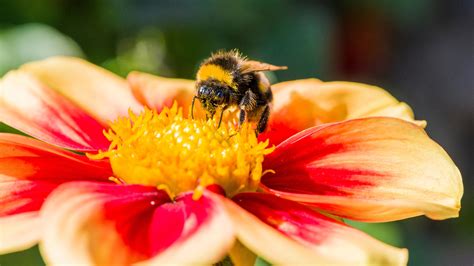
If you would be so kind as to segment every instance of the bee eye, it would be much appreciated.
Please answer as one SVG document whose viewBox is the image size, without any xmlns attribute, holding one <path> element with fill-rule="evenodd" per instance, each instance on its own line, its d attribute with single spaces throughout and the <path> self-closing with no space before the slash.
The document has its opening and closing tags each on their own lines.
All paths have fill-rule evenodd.
<svg viewBox="0 0 474 266">
<path fill-rule="evenodd" d="M 215 91 L 215 93 L 214 100 L 216 104 L 220 104 L 219 105 L 224 103 L 225 101 L 225 93 L 223 89 L 221 88 Z"/>
<path fill-rule="evenodd" d="M 209 88 L 206 86 L 201 86 L 198 91 L 198 95 L 204 95 L 209 94 Z"/>
</svg>

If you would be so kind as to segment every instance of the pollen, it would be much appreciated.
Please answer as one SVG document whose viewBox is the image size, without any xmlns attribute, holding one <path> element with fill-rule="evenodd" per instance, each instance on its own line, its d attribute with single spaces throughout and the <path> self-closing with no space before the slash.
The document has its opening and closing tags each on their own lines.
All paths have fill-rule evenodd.
<svg viewBox="0 0 474 266">
<path fill-rule="evenodd" d="M 195 120 L 184 118 L 181 110 L 176 103 L 170 108 L 164 108 L 159 114 L 154 110 L 145 109 L 141 114 L 136 115 L 129 111 L 129 117 L 120 118 L 113 123 L 108 131 L 103 133 L 111 143 L 109 149 L 94 155 L 88 154 L 90 159 L 109 159 L 116 180 L 129 184 L 139 184 L 153 186 L 165 191 L 173 198 L 183 192 L 195 191 L 193 197 L 196 199 L 200 197 L 205 187 L 212 185 L 219 185 L 226 193 L 230 197 L 240 192 L 256 190 L 262 175 L 262 164 L 265 155 L 273 151 L 273 148 L 267 148 L 268 141 L 262 142 L 258 141 L 252 128 L 245 123 L 240 129 L 232 122 L 223 123 L 218 128 L 215 119 L 205 120 Z"/>
</svg>

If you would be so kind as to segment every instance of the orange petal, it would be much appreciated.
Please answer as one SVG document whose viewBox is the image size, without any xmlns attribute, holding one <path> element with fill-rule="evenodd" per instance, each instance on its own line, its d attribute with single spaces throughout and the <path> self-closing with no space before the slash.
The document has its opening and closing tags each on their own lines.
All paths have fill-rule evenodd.
<svg viewBox="0 0 474 266">
<path fill-rule="evenodd" d="M 0 218 L 0 254 L 4 254 L 26 249 L 27 249 L 35 245 L 39 240 L 41 236 L 41 220 L 37 211 L 33 212 L 28 212 Z"/>
<path fill-rule="evenodd" d="M 400 118 L 424 126 L 425 121 L 414 121 L 413 117 L 413 113 L 409 106 L 402 102 L 400 102 L 383 89 L 378 87 L 359 83 L 347 82 L 325 82 L 315 79 L 307 79 L 303 80 L 297 80 L 279 83 L 272 86 L 274 93 L 274 107 L 270 123 L 269 130 L 264 137 L 269 138 L 275 144 L 277 144 L 293 134 L 307 128 L 325 123 L 341 121 L 355 118 L 375 116 L 387 116 Z"/>
<path fill-rule="evenodd" d="M 414 124 L 399 119 L 383 117 L 357 119 L 310 128 L 295 135 L 280 144 L 274 151 L 265 158 L 264 168 L 276 171 L 274 175 L 265 175 L 262 179 L 262 188 L 281 197 L 306 203 L 336 215 L 356 220 L 376 222 L 396 220 L 421 215 L 425 215 L 433 219 L 444 219 L 458 216 L 463 189 L 462 179 L 459 170 L 444 150 L 427 136 L 424 130 Z"/>
<path fill-rule="evenodd" d="M 53 57 L 45 60 L 33 62 L 24 65 L 19 69 L 33 75 L 41 81 L 56 90 L 60 93 L 85 110 L 95 118 L 105 124 L 109 121 L 113 121 L 119 116 L 127 116 L 129 108 L 136 113 L 143 108 L 133 96 L 125 80 L 108 71 L 79 58 L 67 57 Z"/>
<path fill-rule="evenodd" d="M 300 204 L 271 195 L 262 193 L 242 193 L 233 198 L 234 202 L 257 218 L 253 217 L 237 207 L 232 210 L 238 213 L 236 226 L 241 229 L 239 237 L 248 240 L 252 246 L 258 246 L 261 255 L 268 261 L 274 263 L 291 265 L 302 263 L 310 264 L 345 265 L 405 265 L 407 261 L 407 250 L 395 248 L 378 241 L 365 234 L 342 223 L 312 210 Z M 312 252 L 312 256 L 306 258 L 297 254 L 287 254 L 284 246 L 279 246 L 280 242 L 267 243 L 265 232 L 267 225 L 294 242 L 285 245 L 294 245 L 298 244 Z M 253 235 L 257 230 L 262 233 Z M 279 254 L 280 248 L 283 254 Z M 299 256 L 295 258 L 291 256 Z"/>
<path fill-rule="evenodd" d="M 128 75 L 127 80 L 136 98 L 147 107 L 161 111 L 164 106 L 171 107 L 174 101 L 177 101 L 178 105 L 183 108 L 184 113 L 186 116 L 195 92 L 195 84 L 193 80 L 179 79 L 167 78 L 156 76 L 150 74 L 134 71 Z M 200 104 L 196 104 L 195 108 L 200 108 Z"/>
<path fill-rule="evenodd" d="M 102 132 L 104 128 L 101 124 L 87 114 L 81 109 L 58 93 L 41 83 L 33 76 L 23 71 L 10 71 L 0 82 L 0 121 L 43 141 L 65 148 L 74 150 L 89 151 L 105 150 L 109 147 L 109 142 L 104 136 Z"/>
<path fill-rule="evenodd" d="M 46 262 L 50 264 L 61 264 L 74 263 L 88 265 L 127 265 L 140 262 L 149 265 L 175 264 L 179 265 L 192 263 L 201 264 L 211 264 L 221 260 L 233 243 L 234 237 L 231 225 L 220 203 L 205 195 L 198 200 L 193 200 L 191 192 L 171 202 L 166 193 L 155 188 L 136 185 L 109 185 L 87 182 L 77 182 L 61 186 L 49 197 L 41 211 L 44 220 L 48 221 L 40 247 Z"/>
</svg>

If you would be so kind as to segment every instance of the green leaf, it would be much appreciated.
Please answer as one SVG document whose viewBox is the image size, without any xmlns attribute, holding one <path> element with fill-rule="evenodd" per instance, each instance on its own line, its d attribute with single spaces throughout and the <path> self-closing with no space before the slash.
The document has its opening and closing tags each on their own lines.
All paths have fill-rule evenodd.
<svg viewBox="0 0 474 266">
<path fill-rule="evenodd" d="M 272 264 L 266 261 L 262 258 L 261 257 L 257 257 L 256 261 L 255 262 L 254 266 L 268 266 L 272 265 Z"/>
<path fill-rule="evenodd" d="M 18 252 L 2 255 L 0 255 L 0 265 L 3 266 L 30 265 L 36 265 L 34 266 L 46 265 L 43 261 L 39 252 L 38 246 L 35 246 L 35 247 L 28 249 L 24 251 Z"/>
<path fill-rule="evenodd" d="M 18 131 L 18 130 L 11 127 L 5 124 L 0 122 L 0 132 L 15 133 L 13 134 L 27 135 L 25 134 L 20 131 Z"/>
</svg>

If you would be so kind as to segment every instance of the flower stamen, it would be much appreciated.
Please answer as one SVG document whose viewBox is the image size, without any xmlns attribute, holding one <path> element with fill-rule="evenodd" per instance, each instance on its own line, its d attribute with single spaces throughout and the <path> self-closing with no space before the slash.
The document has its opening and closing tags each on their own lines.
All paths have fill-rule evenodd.
<svg viewBox="0 0 474 266">
<path fill-rule="evenodd" d="M 117 184 L 124 184 L 125 182 L 119 178 L 112 176 L 108 178 L 108 180 L 113 182 Z"/>
<path fill-rule="evenodd" d="M 115 121 L 104 135 L 111 141 L 108 151 L 100 151 L 95 155 L 87 154 L 92 159 L 109 159 L 116 179 L 111 181 L 122 181 L 129 184 L 138 184 L 154 186 L 165 191 L 173 198 L 183 192 L 194 191 L 193 198 L 198 199 L 202 194 L 205 187 L 215 184 L 223 188 L 229 197 L 244 191 L 255 191 L 262 175 L 262 163 L 265 155 L 272 152 L 274 148 L 267 148 L 268 141 L 258 142 L 253 130 L 249 125 L 245 124 L 238 131 L 232 122 L 223 122 L 219 128 L 215 120 L 195 120 L 184 118 L 181 110 L 176 103 L 170 108 L 164 108 L 162 112 L 158 113 L 154 110 L 145 109 L 139 116 L 129 112 L 129 117 L 121 118 Z"/>
</svg>

